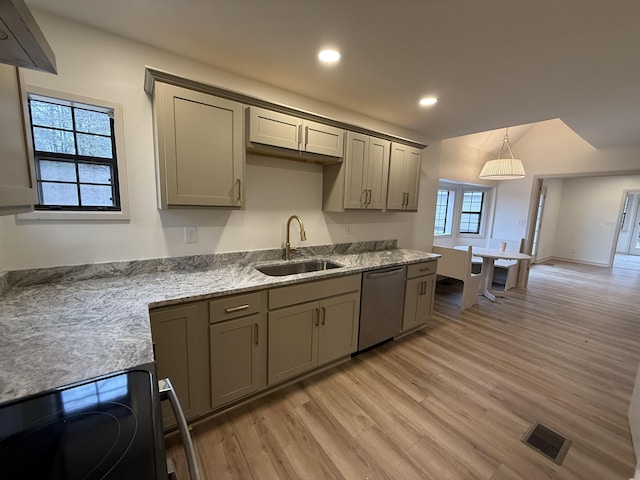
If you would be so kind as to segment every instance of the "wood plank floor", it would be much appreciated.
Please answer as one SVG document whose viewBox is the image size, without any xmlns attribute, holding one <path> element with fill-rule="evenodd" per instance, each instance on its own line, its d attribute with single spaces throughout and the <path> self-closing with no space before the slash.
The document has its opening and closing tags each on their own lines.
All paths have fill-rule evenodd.
<svg viewBox="0 0 640 480">
<path fill-rule="evenodd" d="M 640 271 L 560 263 L 533 266 L 528 289 L 515 289 L 494 304 L 482 299 L 480 304 L 462 313 L 456 308 L 459 292 L 457 285 L 439 285 L 433 322 L 426 329 L 366 353 L 342 365 L 196 426 L 192 433 L 205 479 L 211 480 L 234 479 L 403 479 L 526 480 L 555 479 L 623 480 L 633 476 L 635 461 L 628 425 L 627 412 L 640 353 Z M 533 420 L 537 420 L 574 441 L 561 467 L 519 441 Z M 170 438 L 168 448 L 182 478 L 188 478 L 181 448 Z"/>
</svg>

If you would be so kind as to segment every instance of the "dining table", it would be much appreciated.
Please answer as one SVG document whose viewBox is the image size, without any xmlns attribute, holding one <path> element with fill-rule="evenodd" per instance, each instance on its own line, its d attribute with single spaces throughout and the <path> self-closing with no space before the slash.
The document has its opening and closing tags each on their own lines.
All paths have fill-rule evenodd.
<svg viewBox="0 0 640 480">
<path fill-rule="evenodd" d="M 532 258 L 530 255 L 512 251 L 497 249 L 472 246 L 472 255 L 478 257 L 482 257 L 482 269 L 481 273 L 482 277 L 480 288 L 480 294 L 484 296 L 491 301 L 495 301 L 496 297 L 504 296 L 506 292 L 498 292 L 491 289 L 495 260 L 500 259 L 518 261 L 519 265 L 518 279 L 516 285 L 518 287 L 527 287 L 530 262 Z M 457 246 L 453 248 L 461 250 L 467 250 L 469 246 Z"/>
</svg>

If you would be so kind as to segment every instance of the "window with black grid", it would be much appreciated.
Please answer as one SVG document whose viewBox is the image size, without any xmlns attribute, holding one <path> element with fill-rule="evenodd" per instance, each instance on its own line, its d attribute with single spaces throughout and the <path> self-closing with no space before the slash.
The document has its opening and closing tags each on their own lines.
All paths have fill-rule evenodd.
<svg viewBox="0 0 640 480">
<path fill-rule="evenodd" d="M 482 214 L 484 205 L 485 192 L 481 191 L 464 191 L 463 194 L 460 221 L 460 233 L 475 234 L 479 234 L 481 225 Z"/>
<path fill-rule="evenodd" d="M 35 164 L 39 203 L 34 207 L 39 210 L 70 210 L 75 211 L 98 210 L 120 211 L 120 204 L 114 128 L 113 110 L 107 108 L 76 103 L 63 100 L 33 95 L 29 99 L 29 108 L 33 139 Z"/>
<path fill-rule="evenodd" d="M 447 190 L 439 189 L 437 195 L 437 199 L 435 215 L 434 232 L 435 235 L 442 235 L 450 233 L 447 229 L 447 221 L 449 209 L 450 196 L 451 192 Z"/>
</svg>

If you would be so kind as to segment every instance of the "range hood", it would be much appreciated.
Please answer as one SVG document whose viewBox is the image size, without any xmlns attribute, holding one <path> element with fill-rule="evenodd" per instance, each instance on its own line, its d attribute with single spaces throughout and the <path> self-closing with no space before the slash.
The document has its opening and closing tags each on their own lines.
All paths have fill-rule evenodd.
<svg viewBox="0 0 640 480">
<path fill-rule="evenodd" d="M 0 63 L 5 63 L 21 67 L 39 70 L 52 73 L 57 73 L 56 68 L 55 56 L 38 25 L 23 0 L 0 0 Z"/>
</svg>

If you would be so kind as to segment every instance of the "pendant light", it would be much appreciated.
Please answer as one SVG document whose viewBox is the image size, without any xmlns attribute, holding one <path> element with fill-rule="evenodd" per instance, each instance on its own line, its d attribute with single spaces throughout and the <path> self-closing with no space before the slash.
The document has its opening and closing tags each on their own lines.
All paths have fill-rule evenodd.
<svg viewBox="0 0 640 480">
<path fill-rule="evenodd" d="M 514 158 L 509 141 L 508 132 L 508 127 L 506 131 L 498 158 L 493 160 L 488 160 L 483 167 L 479 176 L 480 179 L 495 180 L 502 180 L 519 179 L 525 177 L 525 172 L 521 160 Z M 507 148 L 511 158 L 502 158 L 505 148 Z"/>
</svg>

